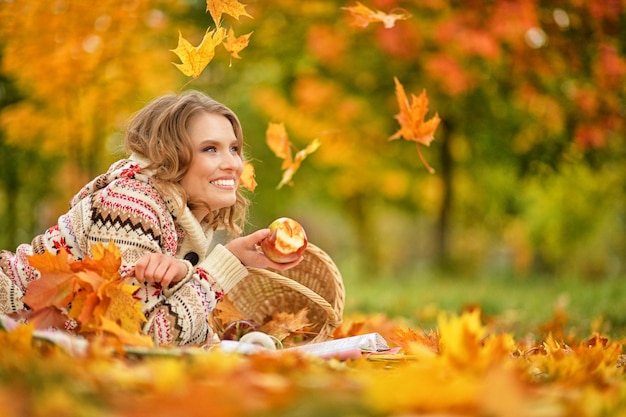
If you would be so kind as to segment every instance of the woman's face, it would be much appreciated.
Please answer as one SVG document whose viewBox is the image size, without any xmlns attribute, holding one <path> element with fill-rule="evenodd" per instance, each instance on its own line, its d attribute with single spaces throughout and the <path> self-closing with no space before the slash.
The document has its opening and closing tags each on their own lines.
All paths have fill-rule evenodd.
<svg viewBox="0 0 626 417">
<path fill-rule="evenodd" d="M 239 144 L 231 124 L 227 118 L 215 113 L 204 112 L 191 118 L 188 127 L 193 149 L 193 156 L 189 169 L 180 182 L 191 200 L 203 202 L 215 210 L 232 206 L 236 203 L 236 193 L 243 168 L 243 163 L 240 153 Z M 209 213 L 205 210 L 194 212 L 196 218 L 201 219 Z"/>
</svg>

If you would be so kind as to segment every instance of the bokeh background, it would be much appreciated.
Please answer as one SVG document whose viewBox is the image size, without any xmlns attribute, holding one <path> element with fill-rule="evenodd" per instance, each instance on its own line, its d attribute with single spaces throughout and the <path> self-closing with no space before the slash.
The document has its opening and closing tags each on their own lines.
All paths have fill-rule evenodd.
<svg viewBox="0 0 626 417">
<path fill-rule="evenodd" d="M 276 217 L 291 216 L 304 224 L 310 240 L 328 252 L 339 265 L 348 286 L 348 308 L 408 312 L 424 319 L 432 303 L 439 303 L 455 291 L 457 304 L 506 302 L 520 310 L 548 304 L 549 311 L 573 297 L 586 309 L 598 305 L 616 322 L 626 323 L 621 282 L 626 273 L 626 0 L 468 0 L 364 0 L 366 6 L 389 13 L 399 11 L 412 15 L 389 29 L 378 23 L 356 28 L 345 8 L 357 2 L 322 0 L 243 0 L 250 17 L 223 19 L 239 35 L 253 32 L 248 46 L 233 60 L 222 47 L 199 78 L 183 88 L 200 89 L 233 108 L 243 121 L 247 153 L 256 168 L 257 189 L 252 195 L 250 231 L 265 226 Z M 54 224 L 77 189 L 120 157 L 124 126 L 132 114 L 157 95 L 178 91 L 189 80 L 173 65 L 179 33 L 197 46 L 208 28 L 214 28 L 204 0 L 103 0 L 96 2 L 64 0 L 0 0 L 0 247 L 11 250 Z M 429 118 L 437 112 L 442 120 L 431 146 L 421 150 L 436 173 L 426 171 L 412 142 L 387 140 L 398 128 L 394 76 L 414 95 L 425 90 L 430 101 Z M 301 149 L 317 137 L 323 145 L 305 160 L 290 186 L 276 189 L 281 177 L 280 163 L 264 141 L 269 122 L 284 123 L 291 141 Z M 586 298 L 600 287 L 604 298 Z"/>
</svg>

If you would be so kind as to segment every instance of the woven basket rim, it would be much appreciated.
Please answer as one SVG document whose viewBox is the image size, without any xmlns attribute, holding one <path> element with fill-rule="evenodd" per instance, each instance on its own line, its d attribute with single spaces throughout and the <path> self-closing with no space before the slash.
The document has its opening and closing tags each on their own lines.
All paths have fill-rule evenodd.
<svg viewBox="0 0 626 417">
<path fill-rule="evenodd" d="M 252 317 L 246 317 L 245 311 L 252 307 L 258 313 L 260 308 L 273 308 L 259 299 L 250 300 L 242 299 L 241 295 L 245 293 L 247 298 L 256 291 L 255 285 L 265 285 L 262 291 L 271 291 L 283 298 L 290 294 L 302 301 L 301 297 L 305 298 L 309 308 L 314 308 L 317 314 L 323 311 L 324 319 L 320 318 L 315 325 L 319 330 L 312 340 L 308 340 L 307 343 L 324 340 L 341 324 L 345 299 L 345 290 L 341 274 L 331 257 L 317 246 L 309 242 L 304 254 L 304 260 L 295 267 L 282 272 L 270 269 L 247 267 L 249 274 L 236 285 L 226 296 L 232 303 L 234 308 L 239 311 L 244 319 L 248 319 Z M 310 286 L 319 288 L 321 284 L 323 293 L 328 299 L 314 290 Z M 214 322 L 217 326 L 218 333 L 223 324 L 213 316 Z M 276 306 L 275 312 L 290 312 L 277 310 L 282 306 Z M 229 296 L 234 293 L 238 294 L 238 299 Z M 316 269 L 312 272 L 309 267 Z M 271 298 L 271 294 L 265 298 Z M 247 316 L 255 316 L 254 313 Z"/>
</svg>

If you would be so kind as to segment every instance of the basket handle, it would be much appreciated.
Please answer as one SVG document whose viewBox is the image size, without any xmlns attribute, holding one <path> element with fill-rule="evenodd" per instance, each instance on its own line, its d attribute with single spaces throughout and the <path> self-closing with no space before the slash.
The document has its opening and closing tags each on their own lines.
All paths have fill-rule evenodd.
<svg viewBox="0 0 626 417">
<path fill-rule="evenodd" d="M 325 310 L 330 319 L 330 325 L 335 327 L 339 325 L 341 321 L 333 307 L 321 296 L 307 287 L 296 281 L 274 272 L 266 269 L 248 267 L 247 269 L 251 272 L 268 277 L 300 293 L 305 296 Z"/>
</svg>

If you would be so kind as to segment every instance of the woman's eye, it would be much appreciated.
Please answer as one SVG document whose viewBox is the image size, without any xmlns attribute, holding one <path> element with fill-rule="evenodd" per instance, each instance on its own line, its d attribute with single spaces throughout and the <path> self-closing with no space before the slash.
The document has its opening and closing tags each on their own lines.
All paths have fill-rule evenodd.
<svg viewBox="0 0 626 417">
<path fill-rule="evenodd" d="M 231 148 L 231 152 L 235 153 L 239 153 L 239 147 L 237 144 L 236 146 L 232 146 Z"/>
<path fill-rule="evenodd" d="M 214 152 L 216 151 L 216 147 L 214 146 L 208 146 L 204 148 L 203 147 L 202 152 Z"/>
</svg>

